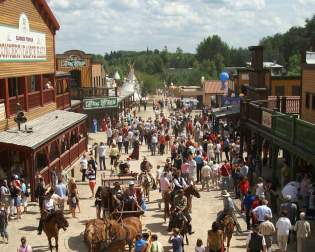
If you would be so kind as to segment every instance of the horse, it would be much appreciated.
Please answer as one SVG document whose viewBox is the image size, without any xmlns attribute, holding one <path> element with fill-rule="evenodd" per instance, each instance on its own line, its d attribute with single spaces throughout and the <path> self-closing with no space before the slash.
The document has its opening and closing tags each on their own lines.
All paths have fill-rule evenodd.
<svg viewBox="0 0 315 252">
<path fill-rule="evenodd" d="M 234 220 L 233 220 L 232 216 L 228 215 L 225 215 L 223 219 L 219 222 L 221 224 L 221 228 L 220 228 L 223 232 L 224 237 L 224 241 L 227 240 L 227 251 L 229 251 L 230 243 L 236 225 L 235 224 Z"/>
<path fill-rule="evenodd" d="M 144 172 L 139 175 L 139 180 L 141 184 L 141 186 L 143 190 L 144 197 L 148 199 L 148 203 L 150 200 L 150 190 L 151 186 L 153 187 L 154 182 L 152 178 L 147 172 Z"/>
<path fill-rule="evenodd" d="M 53 237 L 55 240 L 55 248 L 57 252 L 58 250 L 58 241 L 59 231 L 61 228 L 65 230 L 64 231 L 68 228 L 69 224 L 68 222 L 61 211 L 57 211 L 50 214 L 49 213 L 43 223 L 43 230 L 45 233 L 48 239 L 49 243 L 49 248 L 51 252 L 53 248 L 51 240 Z"/>
<path fill-rule="evenodd" d="M 129 245 L 129 252 L 133 251 L 132 250 L 133 243 L 135 239 L 137 234 L 142 232 L 142 226 L 139 218 L 133 217 L 128 217 L 123 219 L 119 222 L 116 220 L 109 220 L 105 219 L 105 240 L 108 245 L 107 250 L 110 251 L 121 252 L 125 251 L 125 245 Z"/>
<path fill-rule="evenodd" d="M 85 226 L 84 236 L 84 240 L 88 247 L 88 252 L 99 252 L 101 248 L 102 243 L 105 241 L 105 222 L 102 220 L 98 219 L 94 219 L 88 221 Z"/>
<path fill-rule="evenodd" d="M 194 185 L 190 185 L 184 189 L 184 195 L 186 196 L 187 200 L 187 209 L 190 213 L 191 212 L 192 204 L 192 200 L 191 196 L 193 196 L 197 198 L 200 198 L 200 194 L 197 189 Z M 168 192 L 166 193 L 165 193 L 163 198 L 164 200 L 164 222 L 166 222 L 166 218 L 170 216 L 170 210 L 174 210 L 173 209 L 173 205 L 171 201 L 171 196 L 172 192 Z M 169 204 L 171 204 L 171 209 L 170 209 Z"/>
</svg>

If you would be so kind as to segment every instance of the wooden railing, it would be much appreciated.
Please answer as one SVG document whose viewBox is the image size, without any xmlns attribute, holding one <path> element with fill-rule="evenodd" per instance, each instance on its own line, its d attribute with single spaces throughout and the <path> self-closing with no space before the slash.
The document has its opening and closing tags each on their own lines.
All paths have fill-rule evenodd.
<svg viewBox="0 0 315 252">
<path fill-rule="evenodd" d="M 53 89 L 46 89 L 44 90 L 43 91 L 43 100 L 44 104 L 50 103 L 54 101 L 54 94 L 55 90 Z"/>
<path fill-rule="evenodd" d="M 40 101 L 41 103 L 40 99 L 41 101 L 40 91 L 34 91 L 36 92 L 29 93 L 29 100 L 28 98 L 29 103 L 29 107 L 30 109 L 33 108 L 40 106 Z"/>
<path fill-rule="evenodd" d="M 70 97 L 70 93 L 68 92 L 66 93 L 57 95 L 56 98 L 56 104 L 58 109 L 65 109 L 70 107 L 71 106 L 70 102 L 71 104 Z"/>
<path fill-rule="evenodd" d="M 283 113 L 294 114 L 299 114 L 300 108 L 300 96 L 270 96 L 268 97 L 267 106 L 268 108 L 273 110 L 275 109 Z"/>
<path fill-rule="evenodd" d="M 105 97 L 109 96 L 110 92 L 111 89 L 112 91 L 112 88 L 92 88 L 94 87 L 88 88 L 77 88 L 73 87 L 72 89 L 71 87 L 71 98 L 74 99 L 82 99 L 86 97 Z M 117 94 L 117 88 L 115 88 L 115 94 Z"/>
<path fill-rule="evenodd" d="M 24 107 L 24 95 L 20 95 L 19 94 L 18 99 L 18 101 L 16 96 L 12 97 L 9 98 L 10 112 L 11 116 L 12 115 L 16 114 L 17 110 L 17 103 L 20 103 L 22 110 Z"/>
</svg>

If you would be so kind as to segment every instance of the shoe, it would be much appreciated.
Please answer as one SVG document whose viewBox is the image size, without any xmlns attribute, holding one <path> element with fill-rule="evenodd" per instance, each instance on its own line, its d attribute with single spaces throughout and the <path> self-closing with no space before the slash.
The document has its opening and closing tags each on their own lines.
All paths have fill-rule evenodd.
<svg viewBox="0 0 315 252">
<path fill-rule="evenodd" d="M 193 231 L 189 232 L 189 235 L 191 235 L 195 233 L 196 232 Z"/>
<path fill-rule="evenodd" d="M 42 231 L 38 231 L 37 234 L 40 235 L 42 234 Z"/>
</svg>

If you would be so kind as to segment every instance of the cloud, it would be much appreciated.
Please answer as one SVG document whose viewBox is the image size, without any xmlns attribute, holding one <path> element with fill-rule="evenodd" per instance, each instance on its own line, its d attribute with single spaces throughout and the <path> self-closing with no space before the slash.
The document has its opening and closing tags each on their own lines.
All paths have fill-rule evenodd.
<svg viewBox="0 0 315 252">
<path fill-rule="evenodd" d="M 92 53 L 102 53 L 114 50 L 143 50 L 147 48 L 154 49 L 162 49 L 166 44 L 171 51 L 180 46 L 184 51 L 194 52 L 199 42 L 209 35 L 217 34 L 229 44 L 236 47 L 240 46 L 245 47 L 257 44 L 262 37 L 280 32 L 284 32 L 292 26 L 304 25 L 305 19 L 311 17 L 315 8 L 315 0 L 299 0 L 295 1 L 279 0 L 186 0 L 79 0 L 72 1 L 67 0 L 47 0 L 62 27 L 56 37 L 57 52 L 61 52 L 71 49 L 79 49 Z M 295 13 L 289 16 L 288 13 Z"/>
</svg>

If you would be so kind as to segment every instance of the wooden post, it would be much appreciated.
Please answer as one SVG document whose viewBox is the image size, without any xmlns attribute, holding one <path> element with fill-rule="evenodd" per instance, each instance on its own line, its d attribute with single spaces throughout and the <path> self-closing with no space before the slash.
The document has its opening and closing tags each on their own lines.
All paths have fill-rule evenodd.
<svg viewBox="0 0 315 252">
<path fill-rule="evenodd" d="M 10 109 L 9 94 L 8 78 L 7 78 L 5 79 L 4 80 L 4 87 L 5 97 L 5 101 L 6 117 L 9 118 L 10 118 Z"/>
<path fill-rule="evenodd" d="M 35 152 L 33 152 L 30 154 L 29 163 L 31 173 L 30 176 L 31 193 L 31 201 L 35 202 L 34 201 L 36 200 L 35 196 L 36 182 L 35 165 Z"/>
<path fill-rule="evenodd" d="M 29 106 L 28 91 L 28 81 L 26 75 L 23 79 L 24 89 L 24 107 L 25 111 L 28 111 L 29 110 Z"/>
<path fill-rule="evenodd" d="M 272 176 L 273 184 L 277 184 L 278 179 L 277 176 L 277 168 L 278 152 L 279 150 L 277 146 L 272 142 L 272 151 L 271 153 L 272 157 L 272 161 L 271 165 L 272 169 Z"/>
<path fill-rule="evenodd" d="M 51 75 L 50 80 L 54 89 L 53 98 L 53 102 L 56 102 L 56 94 L 57 90 L 56 85 L 56 80 L 54 76 L 55 75 Z"/>
<path fill-rule="evenodd" d="M 43 106 L 44 104 L 43 89 L 44 83 L 43 76 L 41 73 L 40 78 L 40 105 Z"/>
</svg>

